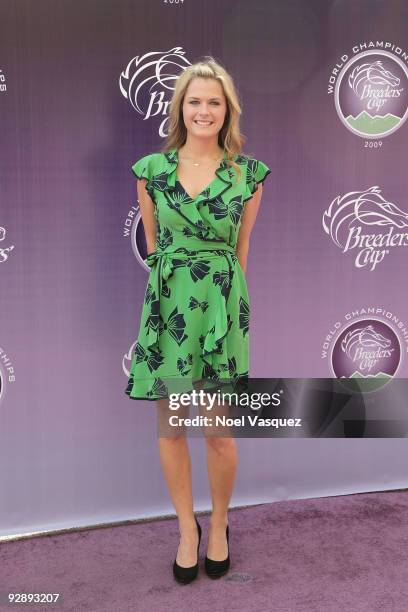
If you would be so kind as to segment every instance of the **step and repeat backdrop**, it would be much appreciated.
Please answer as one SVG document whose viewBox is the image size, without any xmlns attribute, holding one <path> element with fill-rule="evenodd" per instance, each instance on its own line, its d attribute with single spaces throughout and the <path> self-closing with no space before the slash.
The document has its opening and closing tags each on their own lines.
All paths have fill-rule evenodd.
<svg viewBox="0 0 408 612">
<path fill-rule="evenodd" d="M 125 393 L 149 269 L 145 263 L 146 249 L 132 166 L 140 157 L 160 150 L 168 129 L 168 105 L 178 77 L 188 66 L 207 54 L 214 56 L 234 77 L 243 109 L 241 127 L 246 139 L 244 151 L 270 166 L 250 247 L 247 276 L 251 307 L 251 377 L 365 378 L 385 384 L 408 373 L 408 331 L 407 284 L 408 216 L 406 154 L 408 142 L 408 5 L 402 1 L 242 0 L 85 0 L 81 2 L 42 0 L 3 0 L 0 9 L 1 206 L 0 237 L 1 324 L 0 329 L 0 482 L 4 496 L 0 510 L 0 536 L 163 513 L 170 507 L 156 452 L 155 408 L 153 402 L 131 400 Z M 235 503 L 388 488 L 404 483 L 405 440 L 347 440 L 240 440 L 248 459 L 237 488 Z M 197 473 L 197 493 L 206 508 L 206 474 L 201 464 Z"/>
</svg>

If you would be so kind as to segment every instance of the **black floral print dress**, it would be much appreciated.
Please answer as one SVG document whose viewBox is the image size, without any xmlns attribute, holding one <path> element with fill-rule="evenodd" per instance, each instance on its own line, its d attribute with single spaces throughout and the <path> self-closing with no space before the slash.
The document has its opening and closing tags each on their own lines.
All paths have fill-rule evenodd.
<svg viewBox="0 0 408 612">
<path fill-rule="evenodd" d="M 147 282 L 138 336 L 133 353 L 126 393 L 130 398 L 154 400 L 178 393 L 191 391 L 198 380 L 207 388 L 228 383 L 232 389 L 240 379 L 248 377 L 249 365 L 249 299 L 246 279 L 235 252 L 242 214 L 246 203 L 271 171 L 264 163 L 245 155 L 235 155 L 234 160 L 241 168 L 241 180 L 238 181 L 236 169 L 229 165 L 225 154 L 211 183 L 193 200 L 186 192 L 177 178 L 178 153 L 176 148 L 166 153 L 153 153 L 142 158 L 131 167 L 137 178 L 147 178 L 146 189 L 154 203 L 157 228 L 156 250 L 148 255 L 146 261 L 151 270 Z"/>
</svg>

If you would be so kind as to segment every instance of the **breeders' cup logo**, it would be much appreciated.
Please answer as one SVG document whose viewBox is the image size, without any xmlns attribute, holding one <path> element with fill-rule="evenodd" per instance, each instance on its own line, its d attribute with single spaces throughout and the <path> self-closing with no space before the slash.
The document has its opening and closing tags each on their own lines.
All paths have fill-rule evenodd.
<svg viewBox="0 0 408 612">
<path fill-rule="evenodd" d="M 385 383 L 394 376 L 400 364 L 401 358 L 401 348 L 397 334 L 385 323 L 376 319 L 362 319 L 346 327 L 338 337 L 333 346 L 332 361 L 333 372 L 337 378 L 361 378 L 380 379 L 380 382 Z"/>
<path fill-rule="evenodd" d="M 0 246 L 0 263 L 7 261 L 10 252 L 14 249 L 14 245 L 9 245 L 7 246 Z M 6 239 L 6 230 L 4 227 L 0 227 L 0 242 Z"/>
<path fill-rule="evenodd" d="M 336 109 L 340 119 L 349 130 L 362 137 L 369 138 L 377 138 L 387 136 L 397 130 L 405 122 L 408 112 L 407 86 L 408 80 L 408 69 L 401 60 L 389 51 L 363 51 L 346 62 L 337 79 L 334 96 Z"/>
<path fill-rule="evenodd" d="M 131 242 L 133 251 L 137 259 L 142 266 L 146 271 L 150 272 L 150 268 L 145 261 L 148 254 L 147 249 L 147 245 L 145 235 L 144 228 L 141 215 L 140 210 L 138 210 L 136 217 L 132 226 L 131 235 Z"/>
<path fill-rule="evenodd" d="M 364 191 L 356 191 L 337 196 L 331 203 L 328 209 L 324 212 L 322 220 L 324 231 L 331 237 L 333 241 L 343 252 L 354 251 L 355 255 L 355 267 L 360 268 L 366 267 L 372 272 L 391 250 L 390 248 L 408 246 L 408 231 L 399 232 L 398 229 L 408 228 L 408 213 L 400 209 L 393 203 L 384 198 L 378 186 L 374 186 Z"/>
<path fill-rule="evenodd" d="M 122 369 L 127 378 L 131 377 L 130 376 L 130 372 L 132 363 L 132 360 L 135 349 L 137 342 L 137 338 L 132 344 L 129 349 L 127 353 L 123 356 L 122 361 Z"/>
<path fill-rule="evenodd" d="M 159 136 L 166 137 L 165 126 L 167 119 L 167 111 L 177 79 L 182 71 L 191 63 L 184 57 L 185 53 L 179 46 L 165 52 L 150 52 L 132 59 L 120 76 L 119 83 L 120 89 L 124 97 L 129 100 L 135 110 L 146 120 L 156 116 L 164 117 L 159 128 Z"/>
</svg>

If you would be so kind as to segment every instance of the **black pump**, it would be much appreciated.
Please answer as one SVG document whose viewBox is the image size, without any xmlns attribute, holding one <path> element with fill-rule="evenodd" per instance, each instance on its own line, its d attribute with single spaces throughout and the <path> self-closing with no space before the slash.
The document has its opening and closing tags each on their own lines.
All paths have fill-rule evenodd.
<svg viewBox="0 0 408 612">
<path fill-rule="evenodd" d="M 211 560 L 206 555 L 205 560 L 205 570 L 208 576 L 214 579 L 219 578 L 227 573 L 230 567 L 230 563 L 229 548 L 228 551 L 228 555 L 226 559 L 219 561 Z M 226 538 L 229 546 L 229 527 L 227 524 L 226 531 Z"/>
<path fill-rule="evenodd" d="M 199 539 L 197 549 L 197 562 L 194 566 L 188 567 L 182 567 L 177 564 L 176 560 L 174 560 L 173 567 L 173 574 L 177 582 L 181 584 L 187 584 L 193 581 L 197 577 L 199 568 L 198 561 L 199 549 L 201 538 L 202 531 L 201 527 L 196 518 L 195 519 L 198 531 Z"/>
</svg>

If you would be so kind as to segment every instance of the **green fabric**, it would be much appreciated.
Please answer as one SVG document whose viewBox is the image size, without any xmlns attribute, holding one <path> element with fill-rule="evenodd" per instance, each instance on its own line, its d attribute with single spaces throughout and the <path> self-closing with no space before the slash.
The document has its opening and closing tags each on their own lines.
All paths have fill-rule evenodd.
<svg viewBox="0 0 408 612">
<path fill-rule="evenodd" d="M 137 178 L 147 178 L 146 188 L 154 203 L 157 228 L 156 250 L 147 257 L 146 261 L 150 268 L 141 316 L 139 332 L 132 359 L 126 394 L 131 398 L 153 400 L 183 391 L 190 391 L 198 380 L 215 385 L 229 382 L 233 387 L 243 378 L 248 377 L 249 365 L 249 299 L 246 279 L 235 252 L 243 207 L 271 171 L 264 163 L 244 155 L 238 155 L 233 159 L 241 168 L 241 181 L 236 183 L 236 169 L 228 165 L 225 154 L 211 182 L 194 200 L 187 194 L 177 178 L 178 155 L 176 148 L 167 153 L 156 153 L 145 156 L 131 167 Z"/>
</svg>

